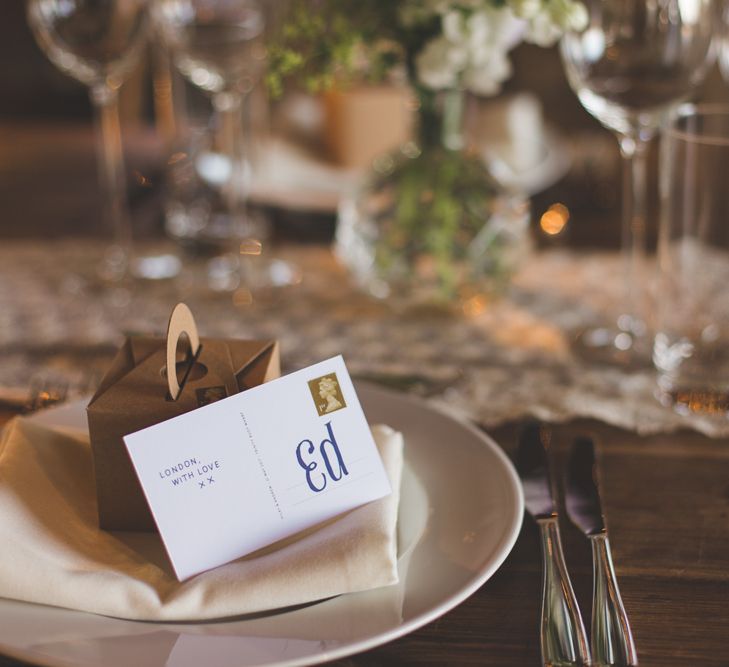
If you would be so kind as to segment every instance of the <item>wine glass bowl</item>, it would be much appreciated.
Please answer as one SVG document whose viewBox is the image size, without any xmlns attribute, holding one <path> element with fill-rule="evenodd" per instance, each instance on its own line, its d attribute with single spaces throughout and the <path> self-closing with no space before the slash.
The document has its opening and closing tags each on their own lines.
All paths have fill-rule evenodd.
<svg viewBox="0 0 729 667">
<path fill-rule="evenodd" d="M 27 6 L 28 21 L 39 45 L 53 64 L 60 70 L 89 86 L 106 83 L 118 87 L 135 65 L 146 43 L 146 13 L 144 0 L 121 0 L 117 2 L 93 2 L 89 0 L 31 0 Z"/>
<path fill-rule="evenodd" d="M 256 0 L 243 0 L 239 2 L 217 3 L 204 0 L 169 0 L 157 4 L 157 20 L 163 39 L 171 51 L 177 67 L 194 85 L 211 94 L 233 91 L 243 94 L 248 93 L 262 74 L 265 62 L 265 48 L 263 38 L 266 21 L 262 8 Z"/>
<path fill-rule="evenodd" d="M 621 135 L 639 131 L 650 138 L 660 125 L 667 111 L 690 95 L 703 80 L 711 64 L 711 36 L 717 16 L 713 0 L 700 0 L 690 3 L 673 0 L 658 2 L 588 2 L 589 24 L 582 33 L 568 32 L 562 40 L 562 54 L 568 79 L 584 107 L 607 127 Z"/>
<path fill-rule="evenodd" d="M 717 49 L 717 56 L 720 71 L 725 82 L 729 83 L 729 1 L 723 0 L 720 20 L 717 24 L 715 39 L 715 45 Z"/>
</svg>

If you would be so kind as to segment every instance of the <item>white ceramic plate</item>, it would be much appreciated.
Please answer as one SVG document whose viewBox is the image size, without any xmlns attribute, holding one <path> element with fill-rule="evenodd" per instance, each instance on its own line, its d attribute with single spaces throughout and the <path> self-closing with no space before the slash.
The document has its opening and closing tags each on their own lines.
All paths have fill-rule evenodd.
<svg viewBox="0 0 729 667">
<path fill-rule="evenodd" d="M 378 646 L 415 630 L 452 609 L 479 588 L 498 569 L 514 545 L 522 522 L 523 504 L 520 483 L 508 459 L 496 444 L 474 427 L 433 408 L 419 400 L 370 386 L 358 385 L 358 393 L 371 423 L 385 423 L 403 432 L 405 439 L 405 461 L 399 519 L 400 585 L 337 597 L 320 603 L 272 613 L 205 623 L 156 623 L 128 621 L 68 610 L 0 599 L 0 653 L 42 665 L 128 667 L 183 667 L 214 663 L 218 667 L 260 665 L 294 666 L 333 660 Z M 35 415 L 39 421 L 72 430 L 86 427 L 82 404 L 75 404 Z"/>
</svg>

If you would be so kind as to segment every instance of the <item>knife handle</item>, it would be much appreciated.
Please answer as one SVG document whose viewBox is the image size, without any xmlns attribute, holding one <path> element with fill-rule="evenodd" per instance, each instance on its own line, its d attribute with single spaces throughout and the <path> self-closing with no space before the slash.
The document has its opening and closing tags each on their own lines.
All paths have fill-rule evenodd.
<svg viewBox="0 0 729 667">
<path fill-rule="evenodd" d="M 631 667 L 638 665 L 637 654 L 629 622 L 621 598 L 613 565 L 609 541 L 605 533 L 590 536 L 593 559 L 593 603 L 591 627 L 592 641 L 592 651 L 595 665 L 604 666 L 617 665 Z"/>
<path fill-rule="evenodd" d="M 574 592 L 567 571 L 562 548 L 557 516 L 536 520 L 539 525 L 543 560 L 543 577 L 541 623 L 541 647 L 543 664 L 550 667 L 584 665 L 591 665 L 590 654 L 585 629 Z"/>
</svg>

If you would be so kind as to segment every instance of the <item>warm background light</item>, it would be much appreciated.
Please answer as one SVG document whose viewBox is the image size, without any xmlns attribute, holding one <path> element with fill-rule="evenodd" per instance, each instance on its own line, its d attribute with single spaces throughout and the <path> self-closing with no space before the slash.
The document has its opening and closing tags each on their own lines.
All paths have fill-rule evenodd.
<svg viewBox="0 0 729 667">
<path fill-rule="evenodd" d="M 553 236 L 561 233 L 569 220 L 570 214 L 567 207 L 560 203 L 555 203 L 540 217 L 540 226 L 543 232 Z"/>
<path fill-rule="evenodd" d="M 252 239 L 246 239 L 240 243 L 240 254 L 245 255 L 252 255 L 256 256 L 261 255 L 262 251 L 262 244 L 260 240 L 250 238 Z"/>
</svg>

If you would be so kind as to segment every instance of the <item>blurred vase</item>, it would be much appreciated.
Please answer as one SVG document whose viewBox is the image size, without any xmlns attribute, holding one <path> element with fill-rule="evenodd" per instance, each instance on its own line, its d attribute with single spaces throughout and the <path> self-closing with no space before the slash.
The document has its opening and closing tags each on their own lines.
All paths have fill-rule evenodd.
<svg viewBox="0 0 729 667">
<path fill-rule="evenodd" d="M 405 305 L 456 305 L 478 295 L 501 293 L 529 249 L 529 205 L 525 196 L 507 190 L 493 178 L 480 156 L 466 148 L 463 129 L 464 91 L 452 90 L 437 95 L 425 92 L 419 95 L 417 141 L 406 142 L 396 151 L 375 160 L 371 171 L 358 189 L 343 199 L 340 205 L 335 247 L 337 254 L 351 271 L 357 282 L 374 296 Z"/>
</svg>

